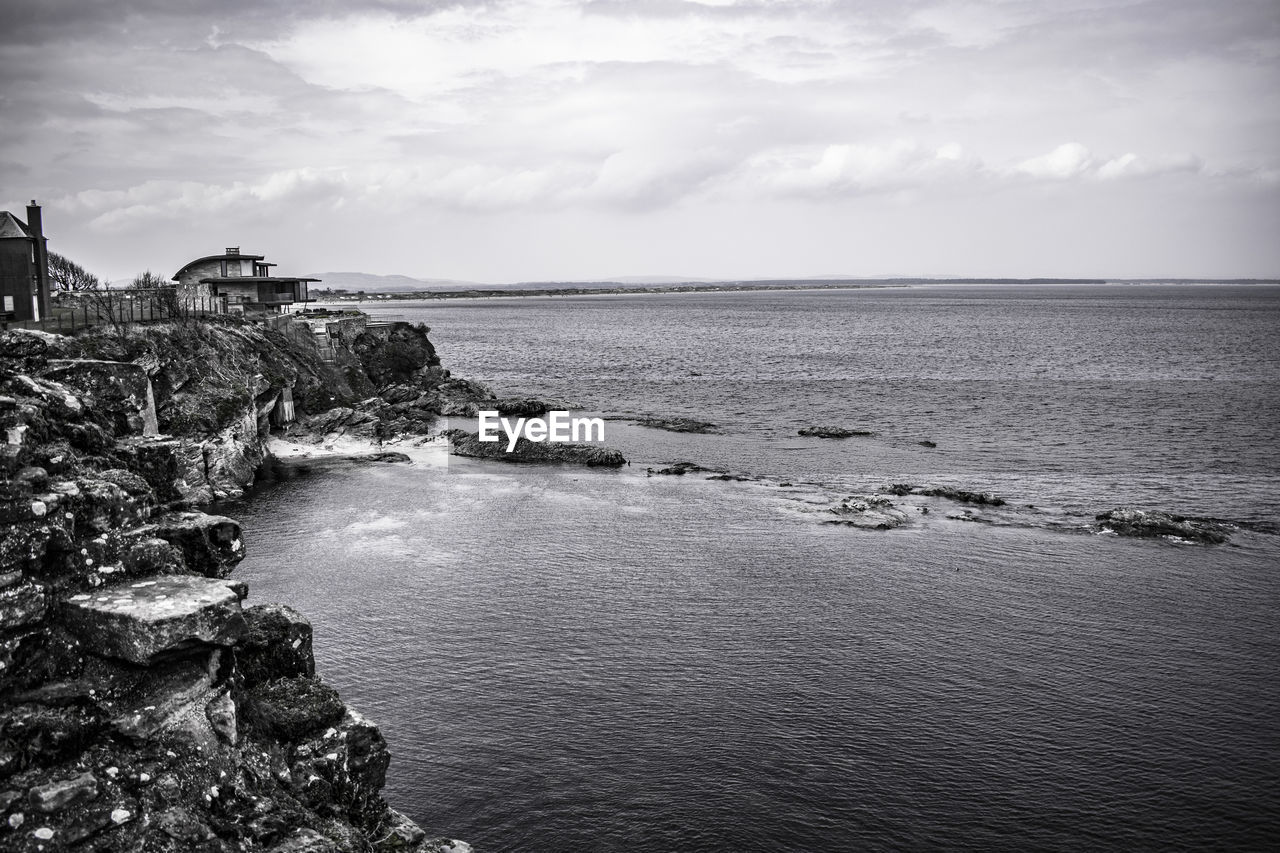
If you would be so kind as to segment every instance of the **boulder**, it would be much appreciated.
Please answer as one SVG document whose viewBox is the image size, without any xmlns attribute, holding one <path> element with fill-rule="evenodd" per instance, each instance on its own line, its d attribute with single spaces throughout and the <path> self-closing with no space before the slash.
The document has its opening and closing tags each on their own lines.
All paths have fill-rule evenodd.
<svg viewBox="0 0 1280 853">
<path fill-rule="evenodd" d="M 295 742 L 339 722 L 346 711 L 336 691 L 315 677 L 297 676 L 260 684 L 248 692 L 245 718 L 258 732 L 283 741 Z"/>
<path fill-rule="evenodd" d="M 716 430 L 716 424 L 690 418 L 678 417 L 649 417 L 639 419 L 635 422 L 641 426 L 675 432 L 701 434 L 710 433 Z"/>
<path fill-rule="evenodd" d="M 837 517 L 831 523 L 840 524 L 862 528 L 884 530 L 900 527 L 908 521 L 908 514 L 887 498 L 879 496 L 851 496 L 842 500 L 840 504 L 829 511 Z"/>
<path fill-rule="evenodd" d="M 814 437 L 834 439 L 840 439 L 852 437 L 871 437 L 877 435 L 873 431 L 855 430 L 832 426 L 811 426 L 799 429 L 797 435 L 808 437 Z"/>
<path fill-rule="evenodd" d="M 180 549 L 188 569 L 212 578 L 226 578 L 246 554 L 239 524 L 230 518 L 196 512 L 179 512 L 161 516 L 149 530 L 153 536 L 171 543 Z"/>
<path fill-rule="evenodd" d="M 311 626 L 307 619 L 291 607 L 280 604 L 265 604 L 246 609 L 243 614 L 246 626 L 245 633 L 236 648 L 237 668 L 248 687 L 287 677 L 314 675 L 314 664 Z"/>
<path fill-rule="evenodd" d="M 223 658 L 222 650 L 215 649 L 207 653 L 153 665 L 130 691 L 110 723 L 114 731 L 137 743 L 147 742 L 163 732 L 196 745 L 209 746 L 215 742 L 215 726 L 207 710 L 218 698 L 220 691 L 216 685 Z"/>
<path fill-rule="evenodd" d="M 36 622 L 44 617 L 46 610 L 45 590 L 42 586 L 32 583 L 23 583 L 0 590 L 0 629 L 9 630 Z"/>
<path fill-rule="evenodd" d="M 508 452 L 506 439 L 494 442 L 481 442 L 477 434 L 458 429 L 452 429 L 441 433 L 450 440 L 452 453 L 459 456 L 489 459 L 508 462 L 565 463 L 581 464 L 590 467 L 619 467 L 628 463 L 619 451 L 603 447 L 570 443 L 534 442 L 520 437 L 512 450 Z"/>
<path fill-rule="evenodd" d="M 1096 516 L 1098 530 L 1129 537 L 1148 538 L 1164 537 L 1203 544 L 1220 544 L 1228 541 L 1231 531 L 1230 526 L 1208 519 L 1188 517 L 1156 511 L 1149 511 L 1126 508 L 1116 508 Z"/>
<path fill-rule="evenodd" d="M 659 469 L 649 468 L 645 470 L 648 475 L 683 476 L 689 473 L 700 472 L 712 472 L 721 473 L 715 469 L 707 468 L 691 461 L 676 461 L 667 466 Z"/>
<path fill-rule="evenodd" d="M 33 788 L 29 791 L 28 800 L 30 808 L 39 812 L 50 813 L 91 801 L 98 796 L 98 782 L 92 773 L 86 772 L 67 780 L 57 780 Z"/>
<path fill-rule="evenodd" d="M 173 575 L 132 582 L 72 596 L 64 605 L 67 624 L 95 653 L 145 665 L 164 655 L 202 645 L 228 646 L 243 633 L 244 627 L 239 596 L 225 582 L 193 576 Z"/>
<path fill-rule="evenodd" d="M 117 435 L 142 435 L 152 405 L 149 395 L 149 378 L 145 368 L 137 364 L 89 359 L 51 360 L 45 378 L 65 385 L 90 402 L 94 408 L 111 416 Z M 149 417 L 155 417 L 152 410 Z"/>
</svg>

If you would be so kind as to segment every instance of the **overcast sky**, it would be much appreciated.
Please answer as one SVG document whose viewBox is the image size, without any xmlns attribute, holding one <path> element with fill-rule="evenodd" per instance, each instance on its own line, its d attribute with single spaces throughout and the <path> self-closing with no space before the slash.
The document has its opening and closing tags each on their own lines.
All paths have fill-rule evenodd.
<svg viewBox="0 0 1280 853">
<path fill-rule="evenodd" d="M 728 278 L 832 275 L 1099 276 L 1280 276 L 1280 4 L 1272 0 L 1084 0 L 932 2 L 928 0 L 536 0 L 436 3 L 377 0 L 302 4 L 283 0 L 9 0 L 0 34 L 0 206 L 24 218 L 27 199 L 41 201 L 50 247 L 113 279 L 150 268 L 171 276 L 184 262 L 234 244 L 279 263 L 281 273 L 351 271 L 498 282 L 659 274 Z"/>
</svg>

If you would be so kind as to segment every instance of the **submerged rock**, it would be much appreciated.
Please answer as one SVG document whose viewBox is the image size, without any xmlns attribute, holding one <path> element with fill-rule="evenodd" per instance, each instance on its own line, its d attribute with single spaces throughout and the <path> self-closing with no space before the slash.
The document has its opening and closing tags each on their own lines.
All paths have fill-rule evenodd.
<svg viewBox="0 0 1280 853">
<path fill-rule="evenodd" d="M 1150 511 L 1125 508 L 1116 508 L 1096 516 L 1098 529 L 1123 536 L 1146 538 L 1166 537 L 1204 544 L 1220 544 L 1228 541 L 1231 530 L 1230 526 L 1212 520 L 1175 515 L 1158 511 Z"/>
<path fill-rule="evenodd" d="M 649 417 L 639 419 L 635 422 L 641 426 L 675 432 L 699 434 L 714 432 L 717 428 L 716 424 L 690 418 L 678 417 Z"/>
<path fill-rule="evenodd" d="M 876 435 L 874 431 L 854 430 L 831 426 L 810 426 L 799 430 L 797 435 L 808 437 L 814 437 L 836 439 L 840 439 L 852 437 L 872 437 Z"/>
<path fill-rule="evenodd" d="M 896 483 L 885 487 L 884 492 L 895 496 L 916 495 L 931 497 L 940 497 L 963 503 L 993 506 L 1002 506 L 1006 504 L 1005 499 L 987 492 L 975 492 L 948 486 L 932 487 L 922 487 L 904 483 Z"/>
<path fill-rule="evenodd" d="M 590 467 L 620 467 L 628 462 L 619 451 L 599 446 L 550 442 L 533 442 L 520 437 L 511 451 L 507 452 L 507 441 L 481 442 L 477 434 L 458 429 L 452 429 L 441 433 L 451 441 L 451 452 L 459 456 L 489 459 L 508 462 L 565 463 L 581 464 Z"/>
<path fill-rule="evenodd" d="M 829 522 L 869 529 L 887 530 L 902 526 L 909 520 L 908 514 L 887 498 L 879 496 L 849 496 L 841 501 L 839 505 L 828 511 L 838 517 Z"/>
<path fill-rule="evenodd" d="M 672 463 L 665 467 L 659 469 L 647 468 L 647 475 L 683 476 L 689 473 L 700 472 L 711 472 L 720 473 L 713 469 L 705 467 L 690 461 L 678 461 Z"/>
</svg>

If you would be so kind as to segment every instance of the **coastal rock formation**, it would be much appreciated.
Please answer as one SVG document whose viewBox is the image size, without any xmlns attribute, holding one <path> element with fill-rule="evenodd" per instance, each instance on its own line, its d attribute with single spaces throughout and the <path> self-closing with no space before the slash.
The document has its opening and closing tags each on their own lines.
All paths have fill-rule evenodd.
<svg viewBox="0 0 1280 853">
<path fill-rule="evenodd" d="M 658 475 L 667 476 L 683 476 L 690 473 L 703 472 L 722 473 L 716 469 L 708 468 L 690 461 L 677 461 L 659 469 L 647 468 L 646 473 L 650 476 Z"/>
<path fill-rule="evenodd" d="M 627 464 L 627 460 L 617 450 L 590 445 L 548 442 L 533 442 L 523 438 L 518 438 L 513 449 L 508 453 L 506 441 L 481 442 L 477 434 L 458 429 L 453 429 L 441 433 L 450 440 L 452 453 L 466 457 L 490 459 L 508 462 L 563 463 L 581 464 L 590 467 L 619 467 Z"/>
<path fill-rule="evenodd" d="M 887 498 L 880 496 L 850 496 L 841 500 L 837 506 L 828 511 L 837 517 L 829 522 L 868 529 L 886 530 L 897 528 L 908 522 L 909 515 Z"/>
<path fill-rule="evenodd" d="M 377 727 L 350 708 L 315 674 L 310 627 L 301 615 L 281 605 L 244 608 L 248 587 L 227 577 L 246 553 L 239 525 L 230 518 L 200 512 L 199 503 L 246 488 L 263 456 L 275 402 L 286 387 L 303 417 L 356 402 L 316 355 L 313 337 L 230 322 L 156 325 L 65 338 L 34 332 L 0 333 L 0 578 L 0 849 L 26 851 L 467 851 L 463 843 L 434 840 L 380 797 L 390 753 Z M 407 363 L 383 358 L 389 376 L 427 351 L 409 346 Z M 377 341 L 365 345 L 364 356 L 378 358 Z"/>
<path fill-rule="evenodd" d="M 841 427 L 827 426 L 810 426 L 798 430 L 799 436 L 839 439 L 854 437 L 871 437 L 877 434 L 871 431 L 846 429 Z"/>
<path fill-rule="evenodd" d="M 1006 504 L 1005 499 L 987 492 L 975 492 L 948 486 L 930 487 L 923 487 L 902 483 L 896 483 L 888 486 L 884 489 L 885 493 L 897 496 L 916 495 L 931 497 L 941 497 L 958 502 L 978 505 L 1001 506 Z"/>
<path fill-rule="evenodd" d="M 1212 520 L 1175 515 L 1157 511 L 1150 511 L 1125 508 L 1116 508 L 1096 516 L 1098 530 L 1129 537 L 1150 538 L 1161 537 L 1202 544 L 1220 544 L 1229 540 L 1231 530 L 1229 526 Z"/>
<path fill-rule="evenodd" d="M 641 426 L 675 432 L 701 434 L 714 432 L 717 428 L 714 423 L 683 417 L 648 417 L 639 419 L 635 422 Z"/>
</svg>

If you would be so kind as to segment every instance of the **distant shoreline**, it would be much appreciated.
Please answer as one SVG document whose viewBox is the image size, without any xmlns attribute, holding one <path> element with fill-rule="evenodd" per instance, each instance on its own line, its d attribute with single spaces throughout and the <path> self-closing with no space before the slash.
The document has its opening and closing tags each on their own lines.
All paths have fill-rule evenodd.
<svg viewBox="0 0 1280 853">
<path fill-rule="evenodd" d="M 1016 285 L 1199 284 L 1280 284 L 1280 280 L 1270 279 L 1113 279 L 1045 278 L 1018 279 L 1004 278 L 893 278 L 826 281 L 785 279 L 654 285 L 631 285 L 603 282 L 584 285 L 560 286 L 548 282 L 548 286 L 475 288 L 452 290 L 421 290 L 397 292 L 371 291 L 338 293 L 326 292 L 326 296 L 312 300 L 317 303 L 422 300 L 610 295 L 699 293 L 770 291 L 878 289 L 923 285 L 1012 284 Z"/>
</svg>

